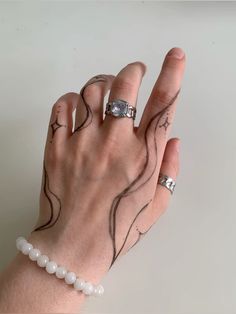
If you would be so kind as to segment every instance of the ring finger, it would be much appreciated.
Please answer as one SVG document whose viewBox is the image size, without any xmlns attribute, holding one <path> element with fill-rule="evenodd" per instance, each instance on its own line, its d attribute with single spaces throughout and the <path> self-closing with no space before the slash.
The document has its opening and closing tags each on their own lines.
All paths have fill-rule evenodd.
<svg viewBox="0 0 236 314">
<path fill-rule="evenodd" d="M 174 108 L 175 102 L 178 95 L 180 89 L 184 71 L 185 61 L 185 54 L 181 49 L 177 48 L 172 48 L 169 52 L 166 57 L 163 64 L 161 72 L 153 88 L 142 116 L 141 119 L 138 131 L 139 135 L 143 136 L 145 132 L 146 128 L 150 121 L 154 116 L 159 114 L 160 116 L 168 110 L 171 111 L 172 119 L 170 118 L 169 119 L 173 120 Z M 163 121 L 163 129 L 161 124 L 160 126 L 161 130 L 167 130 L 168 127 L 171 121 L 168 121 L 168 117 L 162 117 L 167 119 Z"/>
</svg>

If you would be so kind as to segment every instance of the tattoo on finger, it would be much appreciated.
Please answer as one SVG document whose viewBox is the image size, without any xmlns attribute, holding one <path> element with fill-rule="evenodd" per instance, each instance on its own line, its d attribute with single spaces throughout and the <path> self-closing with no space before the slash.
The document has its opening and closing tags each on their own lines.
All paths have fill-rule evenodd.
<svg viewBox="0 0 236 314">
<path fill-rule="evenodd" d="M 166 116 L 165 121 L 164 120 L 163 124 L 160 125 L 159 128 L 164 128 L 166 132 L 168 128 L 170 124 L 170 123 L 168 119 L 168 116 Z"/>
<path fill-rule="evenodd" d="M 117 240 L 116 227 L 119 222 L 117 222 L 117 212 L 123 209 L 120 205 L 122 198 L 126 197 L 132 193 L 137 192 L 145 185 L 148 183 L 154 174 L 156 169 L 158 158 L 158 149 L 156 139 L 156 131 L 158 127 L 163 127 L 161 122 L 163 117 L 168 113 L 168 111 L 178 97 L 179 91 L 176 94 L 166 106 L 166 107 L 151 117 L 146 127 L 144 134 L 146 157 L 142 170 L 141 170 L 130 184 L 113 199 L 110 209 L 109 220 L 109 233 L 112 241 L 113 249 L 113 254 L 110 266 L 110 269 L 118 257 L 125 249 L 125 245 L 138 217 L 139 217 L 148 206 L 151 200 L 142 207 L 134 218 L 130 226 L 127 231 L 123 244 L 120 247 Z M 154 155 L 153 157 L 155 160 L 148 178 L 143 180 L 144 175 L 147 171 L 149 167 L 150 161 L 150 147 L 154 148 Z M 170 125 L 167 118 L 165 126 L 166 128 Z M 135 244 L 140 240 L 141 236 L 140 233 L 138 239 Z M 136 230 L 139 230 L 136 224 Z"/>
<path fill-rule="evenodd" d="M 158 150 L 156 138 L 156 134 L 157 128 L 163 128 L 167 130 L 170 124 L 168 116 L 169 109 L 175 101 L 179 93 L 179 90 L 168 104 L 161 110 L 151 117 L 146 127 L 144 134 L 145 152 L 146 154 L 142 169 L 136 176 L 130 184 L 120 191 L 117 195 L 111 202 L 108 215 L 109 229 L 108 231 L 111 239 L 112 247 L 112 256 L 110 266 L 111 267 L 120 255 L 135 246 L 140 240 L 144 234 L 146 234 L 153 224 L 147 228 L 145 232 L 140 231 L 137 221 L 142 218 L 143 213 L 148 210 L 148 207 L 152 200 L 149 200 L 139 208 L 130 223 L 124 236 L 124 240 L 121 244 L 118 240 L 117 229 L 119 223 L 121 223 L 118 219 L 118 212 L 128 210 L 122 205 L 122 199 L 127 197 L 132 193 L 139 192 L 141 188 L 149 182 L 153 176 L 157 167 L 158 157 Z M 50 211 L 50 216 L 47 222 L 34 230 L 35 231 L 39 231 L 44 229 L 53 227 L 58 220 L 61 212 L 61 201 L 58 195 L 54 193 L 49 185 L 49 177 L 44 163 L 44 194 L 49 203 Z M 92 121 L 93 117 L 91 106 L 84 100 L 84 91 L 86 87 L 93 83 L 101 81 L 103 82 L 107 80 L 104 75 L 98 75 L 93 78 L 83 86 L 80 92 L 86 110 L 86 114 L 85 118 L 80 125 L 75 128 L 74 133 L 80 131 L 89 126 Z M 52 132 L 53 136 L 58 129 L 63 126 L 59 122 L 57 116 L 55 122 L 51 124 Z M 138 233 L 138 237 L 131 247 L 127 248 L 132 231 Z M 151 155 L 151 148 L 153 152 L 151 158 L 155 161 L 151 163 L 150 153 Z M 54 211 L 58 211 L 55 219 L 54 215 Z M 143 175 L 147 175 L 146 179 Z"/>
<path fill-rule="evenodd" d="M 92 123 L 93 117 L 93 113 L 91 107 L 86 101 L 84 96 L 84 92 L 87 86 L 99 82 L 106 82 L 107 80 L 106 76 L 101 74 L 96 76 L 91 79 L 81 88 L 80 93 L 82 99 L 86 114 L 84 120 L 74 129 L 74 133 L 78 132 L 87 127 Z"/>
</svg>

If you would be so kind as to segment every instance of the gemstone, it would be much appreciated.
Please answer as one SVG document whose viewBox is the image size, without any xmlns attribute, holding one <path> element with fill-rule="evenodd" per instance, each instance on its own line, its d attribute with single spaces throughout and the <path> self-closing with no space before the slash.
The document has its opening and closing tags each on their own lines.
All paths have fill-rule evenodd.
<svg viewBox="0 0 236 314">
<path fill-rule="evenodd" d="M 122 116 L 126 115 L 127 111 L 127 104 L 125 102 L 118 100 L 114 102 L 113 102 L 111 106 L 111 111 L 113 115 L 119 117 L 117 116 Z"/>
</svg>

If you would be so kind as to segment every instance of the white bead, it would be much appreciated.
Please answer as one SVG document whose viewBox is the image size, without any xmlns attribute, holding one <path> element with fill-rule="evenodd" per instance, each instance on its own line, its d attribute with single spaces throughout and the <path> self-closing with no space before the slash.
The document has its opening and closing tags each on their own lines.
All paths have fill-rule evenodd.
<svg viewBox="0 0 236 314">
<path fill-rule="evenodd" d="M 16 243 L 21 240 L 25 240 L 26 239 L 22 236 L 19 236 L 18 238 L 17 236 Z"/>
<path fill-rule="evenodd" d="M 29 253 L 33 248 L 32 244 L 28 243 L 29 242 L 25 242 L 23 243 L 22 243 L 21 247 L 21 251 L 24 255 L 28 255 Z"/>
<path fill-rule="evenodd" d="M 95 287 L 94 290 L 93 295 L 98 296 L 99 296 L 103 295 L 104 291 L 104 287 L 101 285 L 99 285 Z"/>
<path fill-rule="evenodd" d="M 40 250 L 36 249 L 32 249 L 29 253 L 29 257 L 32 261 L 36 261 L 41 254 Z"/>
<path fill-rule="evenodd" d="M 45 255 L 40 255 L 37 260 L 37 262 L 38 266 L 42 267 L 46 267 L 47 263 L 49 260 L 49 258 Z"/>
<path fill-rule="evenodd" d="M 55 273 L 57 268 L 57 264 L 53 261 L 48 261 L 46 265 L 46 271 L 50 274 L 51 274 Z"/>
<path fill-rule="evenodd" d="M 85 283 L 85 281 L 83 279 L 79 278 L 77 278 L 74 284 L 75 291 L 76 290 L 83 290 Z"/>
<path fill-rule="evenodd" d="M 92 294 L 94 290 L 94 286 L 89 282 L 86 282 L 83 289 L 83 293 L 87 295 L 91 295 Z"/>
<path fill-rule="evenodd" d="M 26 239 L 22 237 L 18 237 L 16 240 L 16 246 L 18 250 L 21 250 L 22 246 L 23 243 L 27 243 Z"/>
<path fill-rule="evenodd" d="M 65 276 L 67 272 L 67 271 L 64 267 L 60 266 L 61 267 L 57 267 L 56 273 L 56 277 L 60 279 L 66 278 L 65 277 Z"/>
<path fill-rule="evenodd" d="M 68 284 L 73 284 L 76 280 L 76 274 L 73 272 L 67 272 L 65 276 L 65 282 Z"/>
</svg>

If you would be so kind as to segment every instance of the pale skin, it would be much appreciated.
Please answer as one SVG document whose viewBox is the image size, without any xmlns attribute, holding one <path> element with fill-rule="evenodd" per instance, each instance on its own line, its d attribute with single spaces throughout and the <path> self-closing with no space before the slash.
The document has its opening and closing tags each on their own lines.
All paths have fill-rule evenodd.
<svg viewBox="0 0 236 314">
<path fill-rule="evenodd" d="M 185 65 L 185 56 L 181 48 L 173 48 L 165 58 L 160 74 L 151 92 L 138 126 L 134 126 L 134 120 L 127 118 L 119 118 L 109 115 L 104 116 L 103 104 L 105 96 L 110 89 L 109 100 L 122 99 L 128 101 L 131 105 L 136 106 L 139 88 L 147 67 L 141 62 L 134 62 L 124 67 L 116 76 L 101 74 L 94 77 L 86 83 L 80 94 L 70 92 L 57 100 L 52 110 L 45 147 L 39 218 L 31 233 L 26 239 L 57 263 L 66 267 L 88 281 L 97 284 L 122 255 L 127 253 L 155 223 L 168 206 L 172 194 L 164 187 L 157 184 L 159 173 L 166 174 L 175 180 L 179 170 L 179 138 L 168 139 L 173 120 Z M 0 279 L 0 312 L 52 312 L 75 313 L 80 309 L 86 297 L 39 267 L 20 252 L 2 273 Z M 75 110 L 76 114 L 74 129 L 72 115 Z"/>
</svg>

